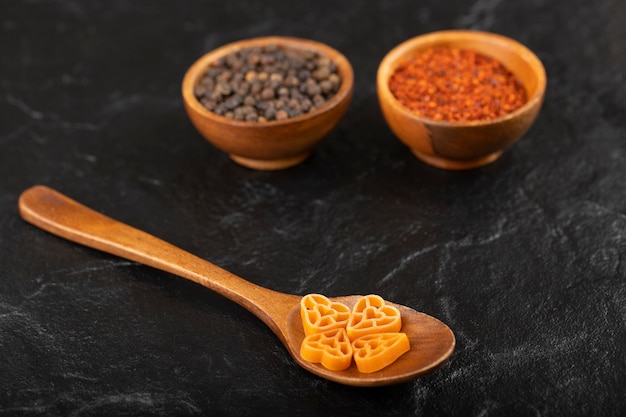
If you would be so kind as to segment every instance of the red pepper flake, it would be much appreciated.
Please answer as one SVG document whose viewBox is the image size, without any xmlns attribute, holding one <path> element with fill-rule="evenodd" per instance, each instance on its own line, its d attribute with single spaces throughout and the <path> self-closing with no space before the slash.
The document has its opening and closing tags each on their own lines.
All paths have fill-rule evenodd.
<svg viewBox="0 0 626 417">
<path fill-rule="evenodd" d="M 399 65 L 389 81 L 389 88 L 397 100 L 417 115 L 439 121 L 472 121 L 496 119 L 514 111 L 524 105 L 527 100 L 527 94 L 520 80 L 499 61 L 470 49 L 435 47 L 426 50 Z"/>
</svg>

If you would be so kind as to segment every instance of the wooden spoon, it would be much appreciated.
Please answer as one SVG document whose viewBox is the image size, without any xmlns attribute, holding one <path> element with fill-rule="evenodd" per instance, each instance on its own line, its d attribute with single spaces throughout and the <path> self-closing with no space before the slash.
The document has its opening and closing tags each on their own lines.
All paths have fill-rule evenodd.
<svg viewBox="0 0 626 417">
<path fill-rule="evenodd" d="M 19 200 L 19 210 L 23 219 L 44 230 L 74 242 L 156 268 L 196 282 L 220 294 L 244 307 L 268 325 L 284 344 L 291 355 L 300 366 L 319 376 L 340 383 L 355 386 L 378 386 L 408 381 L 435 369 L 449 358 L 455 348 L 455 338 L 451 330 L 437 319 L 404 306 L 391 303 L 400 310 L 403 323 L 402 331 L 409 337 L 411 349 L 392 364 L 380 371 L 368 374 L 359 372 L 354 363 L 345 371 L 331 371 L 318 364 L 308 362 L 301 358 L 299 351 L 304 335 L 300 314 L 300 296 L 281 293 L 255 285 L 213 264 L 153 236 L 101 214 L 45 186 L 35 186 L 22 193 Z M 332 299 L 352 307 L 360 296 L 352 295 Z"/>
</svg>

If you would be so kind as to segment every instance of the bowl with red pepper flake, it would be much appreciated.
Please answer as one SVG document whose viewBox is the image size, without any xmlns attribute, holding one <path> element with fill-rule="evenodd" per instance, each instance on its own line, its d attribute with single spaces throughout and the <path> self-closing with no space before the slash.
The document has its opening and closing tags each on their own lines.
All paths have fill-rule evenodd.
<svg viewBox="0 0 626 417">
<path fill-rule="evenodd" d="M 504 36 L 487 32 L 463 30 L 449 30 L 425 34 L 408 40 L 393 48 L 381 61 L 377 74 L 377 94 L 383 116 L 394 134 L 423 162 L 439 168 L 457 170 L 476 168 L 494 162 L 507 149 L 524 136 L 534 122 L 542 106 L 546 87 L 546 74 L 542 63 L 534 53 L 521 43 Z"/>
<path fill-rule="evenodd" d="M 220 47 L 202 56 L 187 70 L 182 83 L 182 93 L 185 109 L 192 123 L 201 135 L 214 146 L 228 154 L 233 161 L 249 168 L 263 170 L 284 169 L 301 163 L 311 154 L 315 146 L 335 128 L 347 110 L 353 94 L 353 70 L 347 58 L 337 50 L 325 44 L 311 40 L 289 37 L 272 36 L 241 40 Z"/>
</svg>

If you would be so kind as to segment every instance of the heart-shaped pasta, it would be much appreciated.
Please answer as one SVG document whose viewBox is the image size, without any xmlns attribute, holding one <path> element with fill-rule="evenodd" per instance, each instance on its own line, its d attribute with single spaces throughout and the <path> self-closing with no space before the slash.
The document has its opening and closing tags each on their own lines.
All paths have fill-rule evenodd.
<svg viewBox="0 0 626 417">
<path fill-rule="evenodd" d="M 334 302 L 321 294 L 308 294 L 302 298 L 300 310 L 305 336 L 300 348 L 300 354 L 304 360 L 315 363 L 320 363 L 329 370 L 339 371 L 350 368 L 353 356 L 357 369 L 364 373 L 376 372 L 388 366 L 410 349 L 410 343 L 405 333 L 399 333 L 402 326 L 401 313 L 397 308 L 386 304 L 383 298 L 377 295 L 367 295 L 358 299 L 352 310 L 342 303 Z"/>
<path fill-rule="evenodd" d="M 340 302 L 333 302 L 326 297 L 320 294 L 308 294 L 301 299 L 301 306 L 300 311 L 305 334 L 306 336 L 331 330 L 341 328 L 346 328 L 350 313 L 350 308 Z"/>
<path fill-rule="evenodd" d="M 324 332 L 312 334 L 306 337 L 301 346 L 300 353 L 303 359 L 315 363 L 320 363 L 329 370 L 338 371 L 346 369 L 351 365 L 353 351 L 345 330 L 346 329 L 340 328 Z"/>
<path fill-rule="evenodd" d="M 387 333 L 391 333 L 398 332 L 401 328 L 401 315 L 398 309 L 385 303 L 384 299 L 380 296 L 371 294 L 363 297 L 359 299 L 353 308 L 348 321 L 347 328 L 347 334 L 351 341 L 368 334 Z"/>
<path fill-rule="evenodd" d="M 410 349 L 409 340 L 405 333 L 380 333 L 366 335 L 358 338 L 352 342 L 353 354 L 357 369 L 361 372 L 366 373 L 370 373 L 378 371 L 389 365 Z"/>
</svg>

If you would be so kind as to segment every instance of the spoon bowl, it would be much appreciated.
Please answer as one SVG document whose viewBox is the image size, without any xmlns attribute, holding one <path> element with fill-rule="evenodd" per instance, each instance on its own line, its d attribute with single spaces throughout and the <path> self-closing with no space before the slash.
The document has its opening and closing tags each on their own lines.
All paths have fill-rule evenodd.
<svg viewBox="0 0 626 417">
<path fill-rule="evenodd" d="M 453 352 L 455 344 L 455 338 L 449 327 L 437 319 L 433 317 L 402 305 L 386 302 L 386 304 L 396 307 L 400 311 L 402 319 L 402 327 L 400 331 L 407 334 L 410 343 L 411 349 L 390 365 L 375 373 L 363 373 L 358 370 L 354 361 L 348 369 L 341 371 L 331 371 L 318 364 L 305 361 L 299 354 L 300 346 L 305 336 L 300 316 L 300 307 L 299 302 L 290 312 L 288 320 L 288 329 L 290 342 L 288 348 L 295 361 L 305 369 L 317 375 L 336 382 L 354 386 L 375 386 L 386 385 L 408 381 L 425 374 L 437 368 L 445 362 Z M 340 302 L 352 308 L 360 298 L 360 294 L 351 296 L 331 297 L 331 301 Z"/>
<path fill-rule="evenodd" d="M 303 359 L 300 355 L 300 347 L 305 336 L 300 316 L 300 296 L 282 293 L 256 285 L 156 237 L 99 213 L 45 186 L 34 186 L 23 192 L 19 200 L 19 212 L 24 220 L 55 235 L 86 246 L 165 271 L 190 280 L 212 290 L 241 305 L 262 320 L 280 339 L 296 362 L 305 369 L 319 376 L 343 384 L 355 386 L 376 386 L 393 384 L 410 380 L 435 369 L 449 358 L 455 348 L 455 338 L 449 327 L 435 318 L 405 306 L 390 303 L 400 310 L 403 324 L 401 331 L 407 334 L 412 348 L 392 364 L 378 372 L 370 373 L 360 373 L 354 364 L 344 371 L 332 371 Z M 353 295 L 332 299 L 352 307 L 360 296 Z"/>
</svg>

